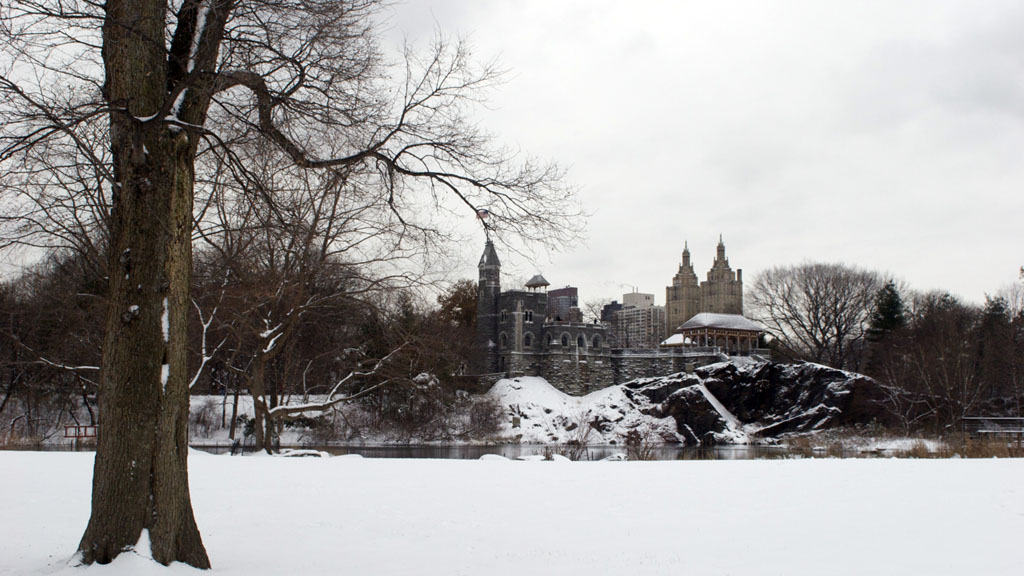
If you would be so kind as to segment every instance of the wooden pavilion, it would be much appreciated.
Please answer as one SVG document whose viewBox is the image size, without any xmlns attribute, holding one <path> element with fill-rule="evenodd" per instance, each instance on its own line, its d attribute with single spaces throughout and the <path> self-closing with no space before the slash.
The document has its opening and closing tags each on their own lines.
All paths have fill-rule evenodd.
<svg viewBox="0 0 1024 576">
<path fill-rule="evenodd" d="M 759 325 L 739 314 L 699 313 L 679 327 L 676 332 L 682 335 L 683 345 L 702 347 L 717 347 L 729 355 L 747 354 L 759 347 L 759 341 L 764 329 Z"/>
</svg>

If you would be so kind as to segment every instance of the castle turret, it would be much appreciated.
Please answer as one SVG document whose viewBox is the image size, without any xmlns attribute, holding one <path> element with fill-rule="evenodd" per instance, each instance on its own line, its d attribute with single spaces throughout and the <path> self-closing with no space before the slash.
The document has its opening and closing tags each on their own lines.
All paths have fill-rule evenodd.
<svg viewBox="0 0 1024 576">
<path fill-rule="evenodd" d="M 498 333 L 500 286 L 500 262 L 492 242 L 488 240 L 478 266 L 479 272 L 477 315 L 476 335 L 474 344 L 476 361 L 476 372 L 481 373 L 493 373 L 498 371 Z"/>
</svg>

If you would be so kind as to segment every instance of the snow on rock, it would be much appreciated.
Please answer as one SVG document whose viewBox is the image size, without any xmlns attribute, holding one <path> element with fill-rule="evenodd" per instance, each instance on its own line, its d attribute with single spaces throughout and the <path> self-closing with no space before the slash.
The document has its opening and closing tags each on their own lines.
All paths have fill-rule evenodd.
<svg viewBox="0 0 1024 576">
<path fill-rule="evenodd" d="M 681 373 L 662 378 L 639 380 L 624 384 L 625 388 L 647 397 L 656 404 L 655 415 L 670 415 L 675 418 L 682 433 L 697 440 L 726 443 L 745 443 L 753 441 L 769 441 L 780 435 L 797 432 L 808 432 L 858 424 L 887 424 L 890 418 L 883 406 L 884 395 L 876 382 L 865 376 L 810 363 L 782 364 L 746 359 L 734 359 L 698 368 L 693 374 Z M 709 413 L 698 395 L 692 391 L 695 386 L 718 415 Z"/>
<path fill-rule="evenodd" d="M 523 443 L 592 444 L 620 444 L 629 430 L 651 431 L 660 441 L 690 444 L 715 443 L 742 444 L 770 440 L 779 435 L 796 432 L 808 432 L 849 425 L 876 422 L 884 425 L 888 417 L 882 405 L 881 391 L 877 383 L 865 376 L 810 363 L 787 365 L 742 358 L 700 367 L 693 373 L 679 373 L 663 377 L 639 379 L 579 397 L 563 394 L 542 378 L 524 377 L 500 381 L 487 393 L 506 409 L 507 418 L 500 435 L 506 439 Z"/>
<path fill-rule="evenodd" d="M 541 377 L 522 377 L 497 381 L 488 394 L 505 408 L 508 416 L 499 435 L 504 438 L 530 444 L 557 443 L 620 444 L 627 432 L 634 429 L 648 429 L 670 442 L 682 442 L 686 439 L 676 434 L 676 424 L 671 418 L 650 416 L 643 412 L 650 406 L 642 400 L 638 403 L 626 395 L 621 386 L 614 386 L 580 397 L 570 396 L 556 389 Z M 517 428 L 513 423 L 516 417 L 520 420 Z"/>
</svg>

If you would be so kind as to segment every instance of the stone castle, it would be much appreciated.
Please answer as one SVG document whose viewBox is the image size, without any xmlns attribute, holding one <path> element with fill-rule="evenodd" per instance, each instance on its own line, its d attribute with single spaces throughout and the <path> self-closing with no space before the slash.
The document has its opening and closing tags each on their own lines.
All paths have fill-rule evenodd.
<svg viewBox="0 0 1024 576">
<path fill-rule="evenodd" d="M 502 291 L 500 279 L 501 264 L 492 242 L 488 240 L 478 266 L 479 274 L 474 370 L 485 381 L 524 375 L 543 377 L 563 391 L 572 394 L 585 394 L 591 391 L 638 378 L 665 375 L 691 369 L 695 366 L 726 359 L 729 353 L 751 353 L 755 351 L 757 337 L 746 333 L 738 336 L 724 326 L 717 339 L 704 337 L 702 346 L 696 346 L 697 339 L 686 340 L 684 345 L 639 349 L 614 346 L 608 323 L 583 322 L 578 312 L 563 315 L 554 302 L 549 302 L 548 283 L 540 274 L 531 278 L 523 289 Z M 670 331 L 703 310 L 705 303 L 717 310 L 735 310 L 737 293 L 741 312 L 742 283 L 731 271 L 720 241 L 718 255 L 706 282 L 698 285 L 689 262 L 689 250 L 683 252 L 684 264 L 675 278 L 680 279 L 685 268 L 693 278 L 696 291 L 691 292 L 688 284 L 681 284 L 680 294 L 689 299 L 698 296 L 691 307 L 682 308 L 683 313 L 694 312 L 672 327 Z M 739 342 L 746 337 L 746 349 L 728 347 L 730 342 Z M 739 313 L 724 312 L 716 315 L 733 321 Z M 701 325 L 705 335 L 710 327 Z"/>
</svg>

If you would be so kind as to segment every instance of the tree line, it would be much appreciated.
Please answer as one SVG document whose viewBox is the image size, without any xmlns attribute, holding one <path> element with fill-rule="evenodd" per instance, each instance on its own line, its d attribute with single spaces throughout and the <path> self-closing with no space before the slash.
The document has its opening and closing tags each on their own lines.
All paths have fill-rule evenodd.
<svg viewBox="0 0 1024 576">
<path fill-rule="evenodd" d="M 320 281 L 306 285 L 300 319 L 271 325 L 296 280 L 277 268 L 256 272 L 257 264 L 234 259 L 229 267 L 207 250 L 197 253 L 188 344 L 190 394 L 223 394 L 234 408 L 229 421 L 231 438 L 243 439 L 237 407 L 239 395 L 252 398 L 257 409 L 249 425 L 255 445 L 266 451 L 276 450 L 276 439 L 290 421 L 326 413 L 342 401 L 355 400 L 379 419 L 378 425 L 421 437 L 449 438 L 458 390 L 474 389 L 470 377 L 462 377 L 471 352 L 477 295 L 475 282 L 461 281 L 448 286 L 431 302 L 419 288 L 390 286 L 369 291 L 343 266 L 319 271 Z M 97 320 L 106 314 L 105 283 L 74 253 L 53 254 L 16 278 L 0 284 L 0 437 L 9 442 L 39 442 L 61 436 L 64 425 L 99 425 L 97 376 L 102 355 L 103 327 Z M 302 405 L 302 409 L 286 407 L 286 400 Z"/>
<path fill-rule="evenodd" d="M 750 314 L 765 326 L 776 358 L 815 362 L 872 376 L 882 385 L 887 397 L 886 408 L 906 431 L 953 432 L 961 430 L 963 416 L 1020 415 L 1024 395 L 1024 283 L 1016 282 L 987 297 L 983 306 L 973 305 L 947 292 L 917 292 L 878 273 L 839 264 L 811 263 L 771 268 L 757 277 L 747 295 Z"/>
<path fill-rule="evenodd" d="M 189 391 L 195 375 L 191 312 L 208 304 L 205 294 L 193 294 L 193 275 L 212 266 L 230 276 L 213 281 L 223 287 L 224 307 L 205 310 L 199 322 L 209 334 L 236 302 L 235 279 L 258 297 L 232 311 L 244 379 L 253 387 L 260 413 L 273 419 L 267 375 L 286 356 L 283 347 L 304 337 L 299 325 L 337 303 L 337 294 L 369 294 L 406 276 L 416 254 L 435 254 L 451 239 L 451 218 L 487 209 L 493 237 L 528 237 L 556 245 L 578 233 L 578 206 L 557 165 L 523 157 L 497 144 L 471 121 L 472 109 L 501 79 L 497 67 L 474 63 L 466 43 L 439 34 L 427 48 L 408 47 L 388 58 L 380 40 L 387 4 L 374 0 L 12 0 L 0 12 L 0 248 L 24 246 L 75 253 L 100 273 L 103 323 L 98 370 L 92 376 L 102 417 L 93 478 L 92 515 L 79 546 L 83 563 L 108 563 L 148 530 L 154 560 L 210 567 L 190 504 L 186 447 Z M 292 234 L 296 221 L 308 226 Z M 273 275 L 287 270 L 288 282 Z M 221 340 L 205 341 L 214 350 Z"/>
</svg>

